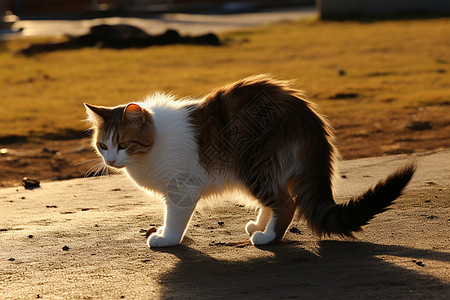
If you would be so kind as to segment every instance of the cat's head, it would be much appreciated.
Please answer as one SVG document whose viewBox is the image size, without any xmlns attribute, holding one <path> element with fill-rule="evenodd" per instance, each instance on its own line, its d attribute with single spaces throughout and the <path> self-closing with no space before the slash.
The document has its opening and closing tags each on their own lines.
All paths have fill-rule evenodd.
<svg viewBox="0 0 450 300">
<path fill-rule="evenodd" d="M 85 104 L 88 120 L 91 124 L 94 132 L 93 139 L 93 143 L 94 147 L 103 158 L 106 165 L 116 168 L 123 168 L 134 162 L 138 156 L 144 155 L 150 151 L 153 145 L 155 136 L 155 129 L 151 113 L 136 103 L 131 103 L 125 106 L 109 107 L 96 106 Z"/>
</svg>

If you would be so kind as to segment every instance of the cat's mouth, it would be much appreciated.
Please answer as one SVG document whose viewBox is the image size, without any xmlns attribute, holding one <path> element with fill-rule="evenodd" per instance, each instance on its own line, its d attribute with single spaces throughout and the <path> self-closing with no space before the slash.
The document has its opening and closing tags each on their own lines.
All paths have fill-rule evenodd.
<svg viewBox="0 0 450 300">
<path fill-rule="evenodd" d="M 106 161 L 105 164 L 110 168 L 114 168 L 119 169 L 124 167 L 126 166 L 122 165 L 119 163 L 115 161 Z"/>
</svg>

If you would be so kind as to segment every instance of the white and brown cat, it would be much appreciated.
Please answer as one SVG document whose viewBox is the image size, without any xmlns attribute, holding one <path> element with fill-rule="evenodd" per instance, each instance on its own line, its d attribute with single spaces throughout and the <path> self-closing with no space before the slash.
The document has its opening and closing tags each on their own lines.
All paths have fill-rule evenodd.
<svg viewBox="0 0 450 300">
<path fill-rule="evenodd" d="M 307 101 L 300 91 L 291 88 L 287 82 L 276 80 L 264 74 L 247 78 L 215 90 L 200 100 L 177 100 L 168 95 L 156 94 L 139 103 L 132 103 L 115 107 L 100 107 L 86 104 L 86 110 L 94 132 L 93 140 L 95 147 L 108 167 L 123 169 L 139 187 L 163 194 L 165 201 L 165 223 L 157 232 L 150 235 L 147 242 L 150 247 L 174 246 L 180 243 L 199 199 L 217 195 L 227 189 L 239 189 L 259 202 L 261 208 L 256 221 L 249 222 L 245 228 L 254 245 L 263 245 L 281 240 L 296 213 L 307 221 L 310 228 L 319 236 L 336 234 L 350 237 L 377 214 L 383 212 L 403 191 L 415 172 L 415 164 L 409 164 L 399 169 L 368 191 L 344 204 L 336 204 L 333 198 L 332 183 L 336 168 L 337 153 L 331 128 L 325 119 L 314 110 L 313 104 Z"/>
</svg>

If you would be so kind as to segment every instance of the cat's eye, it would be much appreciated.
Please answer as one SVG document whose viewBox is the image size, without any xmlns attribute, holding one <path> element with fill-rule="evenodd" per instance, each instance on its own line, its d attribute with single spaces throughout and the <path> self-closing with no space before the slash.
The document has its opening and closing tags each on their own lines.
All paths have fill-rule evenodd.
<svg viewBox="0 0 450 300">
<path fill-rule="evenodd" d="M 103 150 L 107 150 L 108 148 L 106 144 L 102 143 L 98 143 L 99 148 Z"/>
<path fill-rule="evenodd" d="M 121 142 L 118 147 L 119 150 L 123 150 L 127 148 L 128 148 L 129 144 L 130 144 L 129 141 L 124 141 L 126 142 Z"/>
</svg>

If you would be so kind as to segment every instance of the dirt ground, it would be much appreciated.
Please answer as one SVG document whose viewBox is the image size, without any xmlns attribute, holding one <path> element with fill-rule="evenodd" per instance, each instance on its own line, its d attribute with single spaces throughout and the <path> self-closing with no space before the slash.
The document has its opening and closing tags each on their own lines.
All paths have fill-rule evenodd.
<svg viewBox="0 0 450 300">
<path fill-rule="evenodd" d="M 283 243 L 262 247 L 255 247 L 249 244 L 244 229 L 245 223 L 254 218 L 257 212 L 236 204 L 231 197 L 225 198 L 222 205 L 212 208 L 206 207 L 195 213 L 185 240 L 180 246 L 157 250 L 148 248 L 145 243 L 145 230 L 163 223 L 163 205 L 139 190 L 123 175 L 43 183 L 40 189 L 28 190 L 18 187 L 0 189 L 0 299 L 232 299 L 236 298 L 257 299 L 447 299 L 450 292 L 450 254 L 449 249 L 450 195 L 449 166 L 450 150 L 413 155 L 420 167 L 404 196 L 399 199 L 392 209 L 376 217 L 354 241 L 335 238 L 319 239 L 310 232 L 303 221 L 294 222 Z M 408 155 L 345 161 L 340 164 L 341 179 L 336 185 L 336 201 L 344 201 L 368 188 L 395 168 L 409 160 Z"/>
<path fill-rule="evenodd" d="M 426 106 L 419 108 L 410 108 L 395 112 L 380 119 L 373 118 L 370 114 L 356 119 L 349 119 L 344 116 L 330 114 L 329 118 L 336 131 L 338 147 L 344 159 L 352 159 L 366 157 L 373 157 L 396 154 L 405 154 L 450 148 L 450 105 L 445 105 L 435 106 Z M 0 187 L 20 185 L 23 177 L 37 178 L 41 181 L 46 181 L 68 179 L 94 175 L 91 169 L 98 160 L 91 147 L 89 138 L 69 139 L 63 136 L 50 139 L 33 138 L 31 142 L 24 142 L 16 138 L 0 139 Z"/>
</svg>

